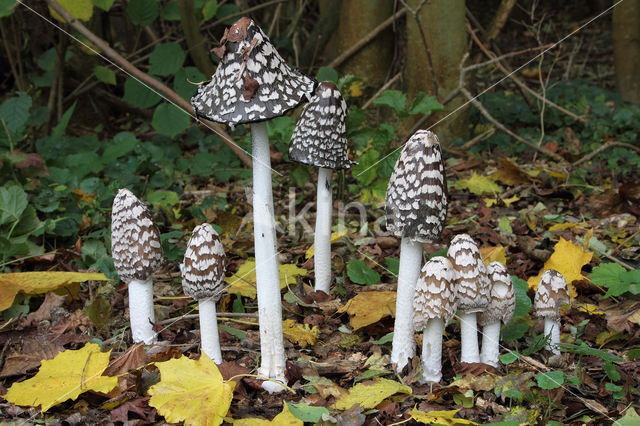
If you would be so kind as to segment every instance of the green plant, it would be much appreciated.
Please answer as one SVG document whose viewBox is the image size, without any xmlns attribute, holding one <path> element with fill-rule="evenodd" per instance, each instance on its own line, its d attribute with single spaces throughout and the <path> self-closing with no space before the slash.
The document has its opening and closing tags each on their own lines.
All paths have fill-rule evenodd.
<svg viewBox="0 0 640 426">
<path fill-rule="evenodd" d="M 589 279 L 594 283 L 608 289 L 604 297 L 619 296 L 627 292 L 635 295 L 640 294 L 640 270 L 627 270 L 617 263 L 602 263 L 594 268 L 592 273 L 589 275 Z"/>
</svg>

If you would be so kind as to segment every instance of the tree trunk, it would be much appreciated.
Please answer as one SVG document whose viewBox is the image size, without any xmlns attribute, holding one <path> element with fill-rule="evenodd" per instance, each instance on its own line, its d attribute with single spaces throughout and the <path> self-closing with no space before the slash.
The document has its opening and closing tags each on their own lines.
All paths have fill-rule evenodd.
<svg viewBox="0 0 640 426">
<path fill-rule="evenodd" d="M 615 7 L 613 11 L 613 29 L 615 70 L 617 91 L 621 94 L 623 100 L 631 102 L 635 104 L 640 104 L 640 0 L 626 0 Z"/>
<path fill-rule="evenodd" d="M 411 10 L 407 14 L 407 64 L 405 70 L 405 78 L 409 102 L 412 102 L 419 90 L 442 101 L 453 90 L 458 87 L 460 62 L 467 49 L 467 35 L 465 27 L 465 0 L 430 0 L 418 11 L 421 0 L 409 0 L 408 5 L 418 14 L 414 15 Z M 468 108 L 463 108 L 446 118 L 444 118 L 465 103 L 464 97 L 460 95 L 447 104 L 444 111 L 433 116 L 424 126 L 428 127 L 442 120 L 434 129 L 443 146 L 448 146 L 458 137 L 466 139 L 468 135 Z M 413 116 L 409 127 L 420 117 Z M 421 21 L 422 33 L 418 21 Z"/>
</svg>

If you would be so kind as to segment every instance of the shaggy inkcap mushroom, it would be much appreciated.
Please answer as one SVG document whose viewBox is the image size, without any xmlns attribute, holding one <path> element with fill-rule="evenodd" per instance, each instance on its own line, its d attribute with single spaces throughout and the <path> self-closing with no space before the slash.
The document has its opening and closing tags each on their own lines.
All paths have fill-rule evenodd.
<svg viewBox="0 0 640 426">
<path fill-rule="evenodd" d="M 544 318 L 545 336 L 549 336 L 546 346 L 547 350 L 559 355 L 560 352 L 557 345 L 560 341 L 560 320 L 559 309 L 561 304 L 570 302 L 566 280 L 558 271 L 551 269 L 543 273 L 537 288 L 534 300 L 534 306 L 537 316 Z"/>
<path fill-rule="evenodd" d="M 442 377 L 441 369 L 442 341 L 443 326 L 455 315 L 457 299 L 457 290 L 455 282 L 455 269 L 447 257 L 434 257 L 425 264 L 416 285 L 415 298 L 413 303 L 415 327 L 416 331 L 424 330 L 423 334 L 421 363 L 423 368 L 422 382 L 439 382 Z"/>
<path fill-rule="evenodd" d="M 387 230 L 401 239 L 400 259 L 395 320 L 391 359 L 397 370 L 401 370 L 408 364 L 408 360 L 415 355 L 415 348 L 413 320 L 413 306 L 414 292 L 422 261 L 422 243 L 432 243 L 438 240 L 446 219 L 447 205 L 446 182 L 441 152 L 437 136 L 429 131 L 419 130 L 409 140 L 404 147 L 397 161 L 388 185 L 386 199 Z"/>
<path fill-rule="evenodd" d="M 292 136 L 289 151 L 290 158 L 295 161 L 314 166 L 319 167 L 318 174 L 316 225 L 314 241 L 314 256 L 315 290 L 329 293 L 331 281 L 331 245 L 330 241 L 332 209 L 332 193 L 331 184 L 332 170 L 349 168 L 352 163 L 348 158 L 345 122 L 347 111 L 346 103 L 337 87 L 333 83 L 323 82 L 318 87 L 310 103 L 305 106 Z"/>
<path fill-rule="evenodd" d="M 452 240 L 447 254 L 457 271 L 458 307 L 460 314 L 461 342 L 462 347 L 461 362 L 472 363 L 480 362 L 478 343 L 476 313 L 484 310 L 489 303 L 490 287 L 486 269 L 477 246 L 471 237 L 466 234 L 459 234 Z"/>
<path fill-rule="evenodd" d="M 505 266 L 501 263 L 496 261 L 491 263 L 487 267 L 487 275 L 491 284 L 490 297 L 490 302 L 485 311 L 481 313 L 478 322 L 483 327 L 481 353 L 481 362 L 497 367 L 499 352 L 499 348 L 500 328 L 501 322 L 505 324 L 511 321 L 515 308 L 515 296 L 512 282 Z"/>
<path fill-rule="evenodd" d="M 128 189 L 120 189 L 113 201 L 111 230 L 112 256 L 115 268 L 122 280 L 128 284 L 130 320 L 133 342 L 142 342 L 149 344 L 155 341 L 155 334 L 153 330 L 154 315 L 153 304 L 153 291 L 152 274 L 160 268 L 163 258 L 163 254 L 158 230 L 152 220 L 151 215 L 145 206 Z"/>
<path fill-rule="evenodd" d="M 219 341 L 216 313 L 216 301 L 221 297 L 225 273 L 225 255 L 224 248 L 216 231 L 208 224 L 202 224 L 195 228 L 188 243 L 184 258 L 184 262 L 182 270 L 182 284 L 184 293 L 198 301 L 199 305 L 199 311 L 201 342 L 202 351 L 217 364 L 222 363 L 222 358 Z"/>
</svg>

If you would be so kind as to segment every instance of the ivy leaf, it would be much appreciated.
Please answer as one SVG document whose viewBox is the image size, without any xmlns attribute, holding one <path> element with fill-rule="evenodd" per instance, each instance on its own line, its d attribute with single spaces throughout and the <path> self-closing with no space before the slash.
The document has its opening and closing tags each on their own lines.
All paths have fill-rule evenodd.
<svg viewBox="0 0 640 426">
<path fill-rule="evenodd" d="M 435 111 L 440 111 L 444 109 L 444 106 L 438 102 L 436 98 L 428 95 L 423 92 L 418 92 L 414 101 L 412 105 L 409 110 L 409 114 L 413 115 L 416 114 L 421 114 L 428 115 Z"/>
<path fill-rule="evenodd" d="M 380 275 L 374 270 L 367 266 L 365 262 L 359 259 L 352 259 L 347 265 L 347 274 L 350 280 L 356 284 L 367 285 L 375 284 L 380 282 Z"/>
<path fill-rule="evenodd" d="M 163 103 L 155 109 L 152 120 L 152 127 L 161 134 L 168 136 L 169 138 L 173 138 L 190 126 L 190 116 L 181 109 L 169 103 Z"/>
<path fill-rule="evenodd" d="M 142 26 L 146 26 L 152 23 L 159 15 L 159 7 L 158 0 L 129 0 L 127 7 L 127 13 L 132 23 Z"/>
<path fill-rule="evenodd" d="M 149 73 L 162 76 L 174 75 L 181 67 L 185 58 L 185 53 L 178 43 L 165 43 L 156 46 L 152 52 L 149 59 Z"/>
<path fill-rule="evenodd" d="M 565 381 L 565 377 L 564 372 L 560 371 L 552 371 L 550 372 L 546 372 L 540 373 L 535 376 L 538 386 L 542 389 L 549 390 L 558 388 L 562 386 Z"/>
<path fill-rule="evenodd" d="M 397 90 L 385 90 L 380 96 L 373 101 L 374 104 L 380 106 L 386 106 L 393 109 L 398 115 L 404 114 L 407 100 L 405 94 Z"/>
</svg>

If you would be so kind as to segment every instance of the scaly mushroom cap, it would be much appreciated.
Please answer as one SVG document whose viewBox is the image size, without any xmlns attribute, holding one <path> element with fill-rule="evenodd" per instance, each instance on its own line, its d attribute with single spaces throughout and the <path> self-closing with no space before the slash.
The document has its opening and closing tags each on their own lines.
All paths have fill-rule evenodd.
<svg viewBox="0 0 640 426">
<path fill-rule="evenodd" d="M 386 202 L 387 230 L 398 237 L 406 237 L 421 243 L 432 243 L 439 239 L 446 217 L 448 207 L 446 188 L 446 180 L 438 138 L 434 133 L 424 130 L 418 130 L 405 145 L 397 161 L 388 185 L 386 196 Z"/>
<path fill-rule="evenodd" d="M 317 167 L 322 167 L 336 170 L 349 168 L 352 163 L 348 158 L 345 122 L 347 111 L 347 106 L 339 90 L 333 83 L 323 82 L 317 88 L 315 94 L 310 101 L 304 108 L 293 133 L 289 149 L 289 156 L 292 160 Z"/>
<path fill-rule="evenodd" d="M 264 33 L 250 18 L 244 17 L 234 23 L 225 33 L 221 41 L 222 47 L 212 50 L 221 60 L 209 84 L 201 85 L 191 100 L 196 115 L 218 122 L 232 125 L 262 121 L 282 115 L 302 102 L 311 98 L 316 82 L 310 78 L 289 67 Z"/>
<path fill-rule="evenodd" d="M 225 274 L 226 258 L 223 246 L 217 233 L 210 224 L 205 223 L 198 226 L 194 229 L 185 253 L 182 274 L 182 282 L 184 293 L 197 300 L 213 298 L 217 301 L 222 293 Z"/>
<path fill-rule="evenodd" d="M 457 289 L 455 282 L 456 271 L 450 261 L 444 257 L 438 256 L 432 258 L 425 264 L 417 281 L 416 286 L 414 302 L 414 325 L 416 330 L 424 329 L 430 319 L 438 318 L 442 318 L 445 323 L 452 318 L 456 311 Z"/>
<path fill-rule="evenodd" d="M 127 189 L 120 189 L 114 199 L 112 207 L 111 241 L 112 245 L 112 256 L 115 268 L 122 280 L 127 283 L 133 280 L 147 281 L 155 271 L 159 269 L 162 263 L 163 255 L 158 229 L 154 224 L 150 213 L 144 204 L 139 200 Z"/>
<path fill-rule="evenodd" d="M 534 307 L 538 316 L 548 318 L 555 320 L 559 319 L 559 308 L 561 304 L 570 302 L 566 280 L 557 270 L 550 269 L 543 273 L 536 291 L 534 302 Z"/>
<path fill-rule="evenodd" d="M 487 324 L 501 321 L 506 325 L 513 317 L 516 302 L 514 290 L 511 278 L 508 273 L 506 267 L 500 262 L 494 261 L 487 266 L 487 275 L 491 283 L 490 298 L 489 304 L 485 310 L 479 317 L 479 324 L 483 326 Z"/>
<path fill-rule="evenodd" d="M 466 234 L 460 234 L 453 239 L 447 253 L 449 259 L 454 266 L 457 272 L 458 302 L 458 309 L 464 313 L 482 312 L 489 303 L 490 293 L 490 287 L 489 280 L 485 266 L 477 246 L 472 238 Z"/>
</svg>

